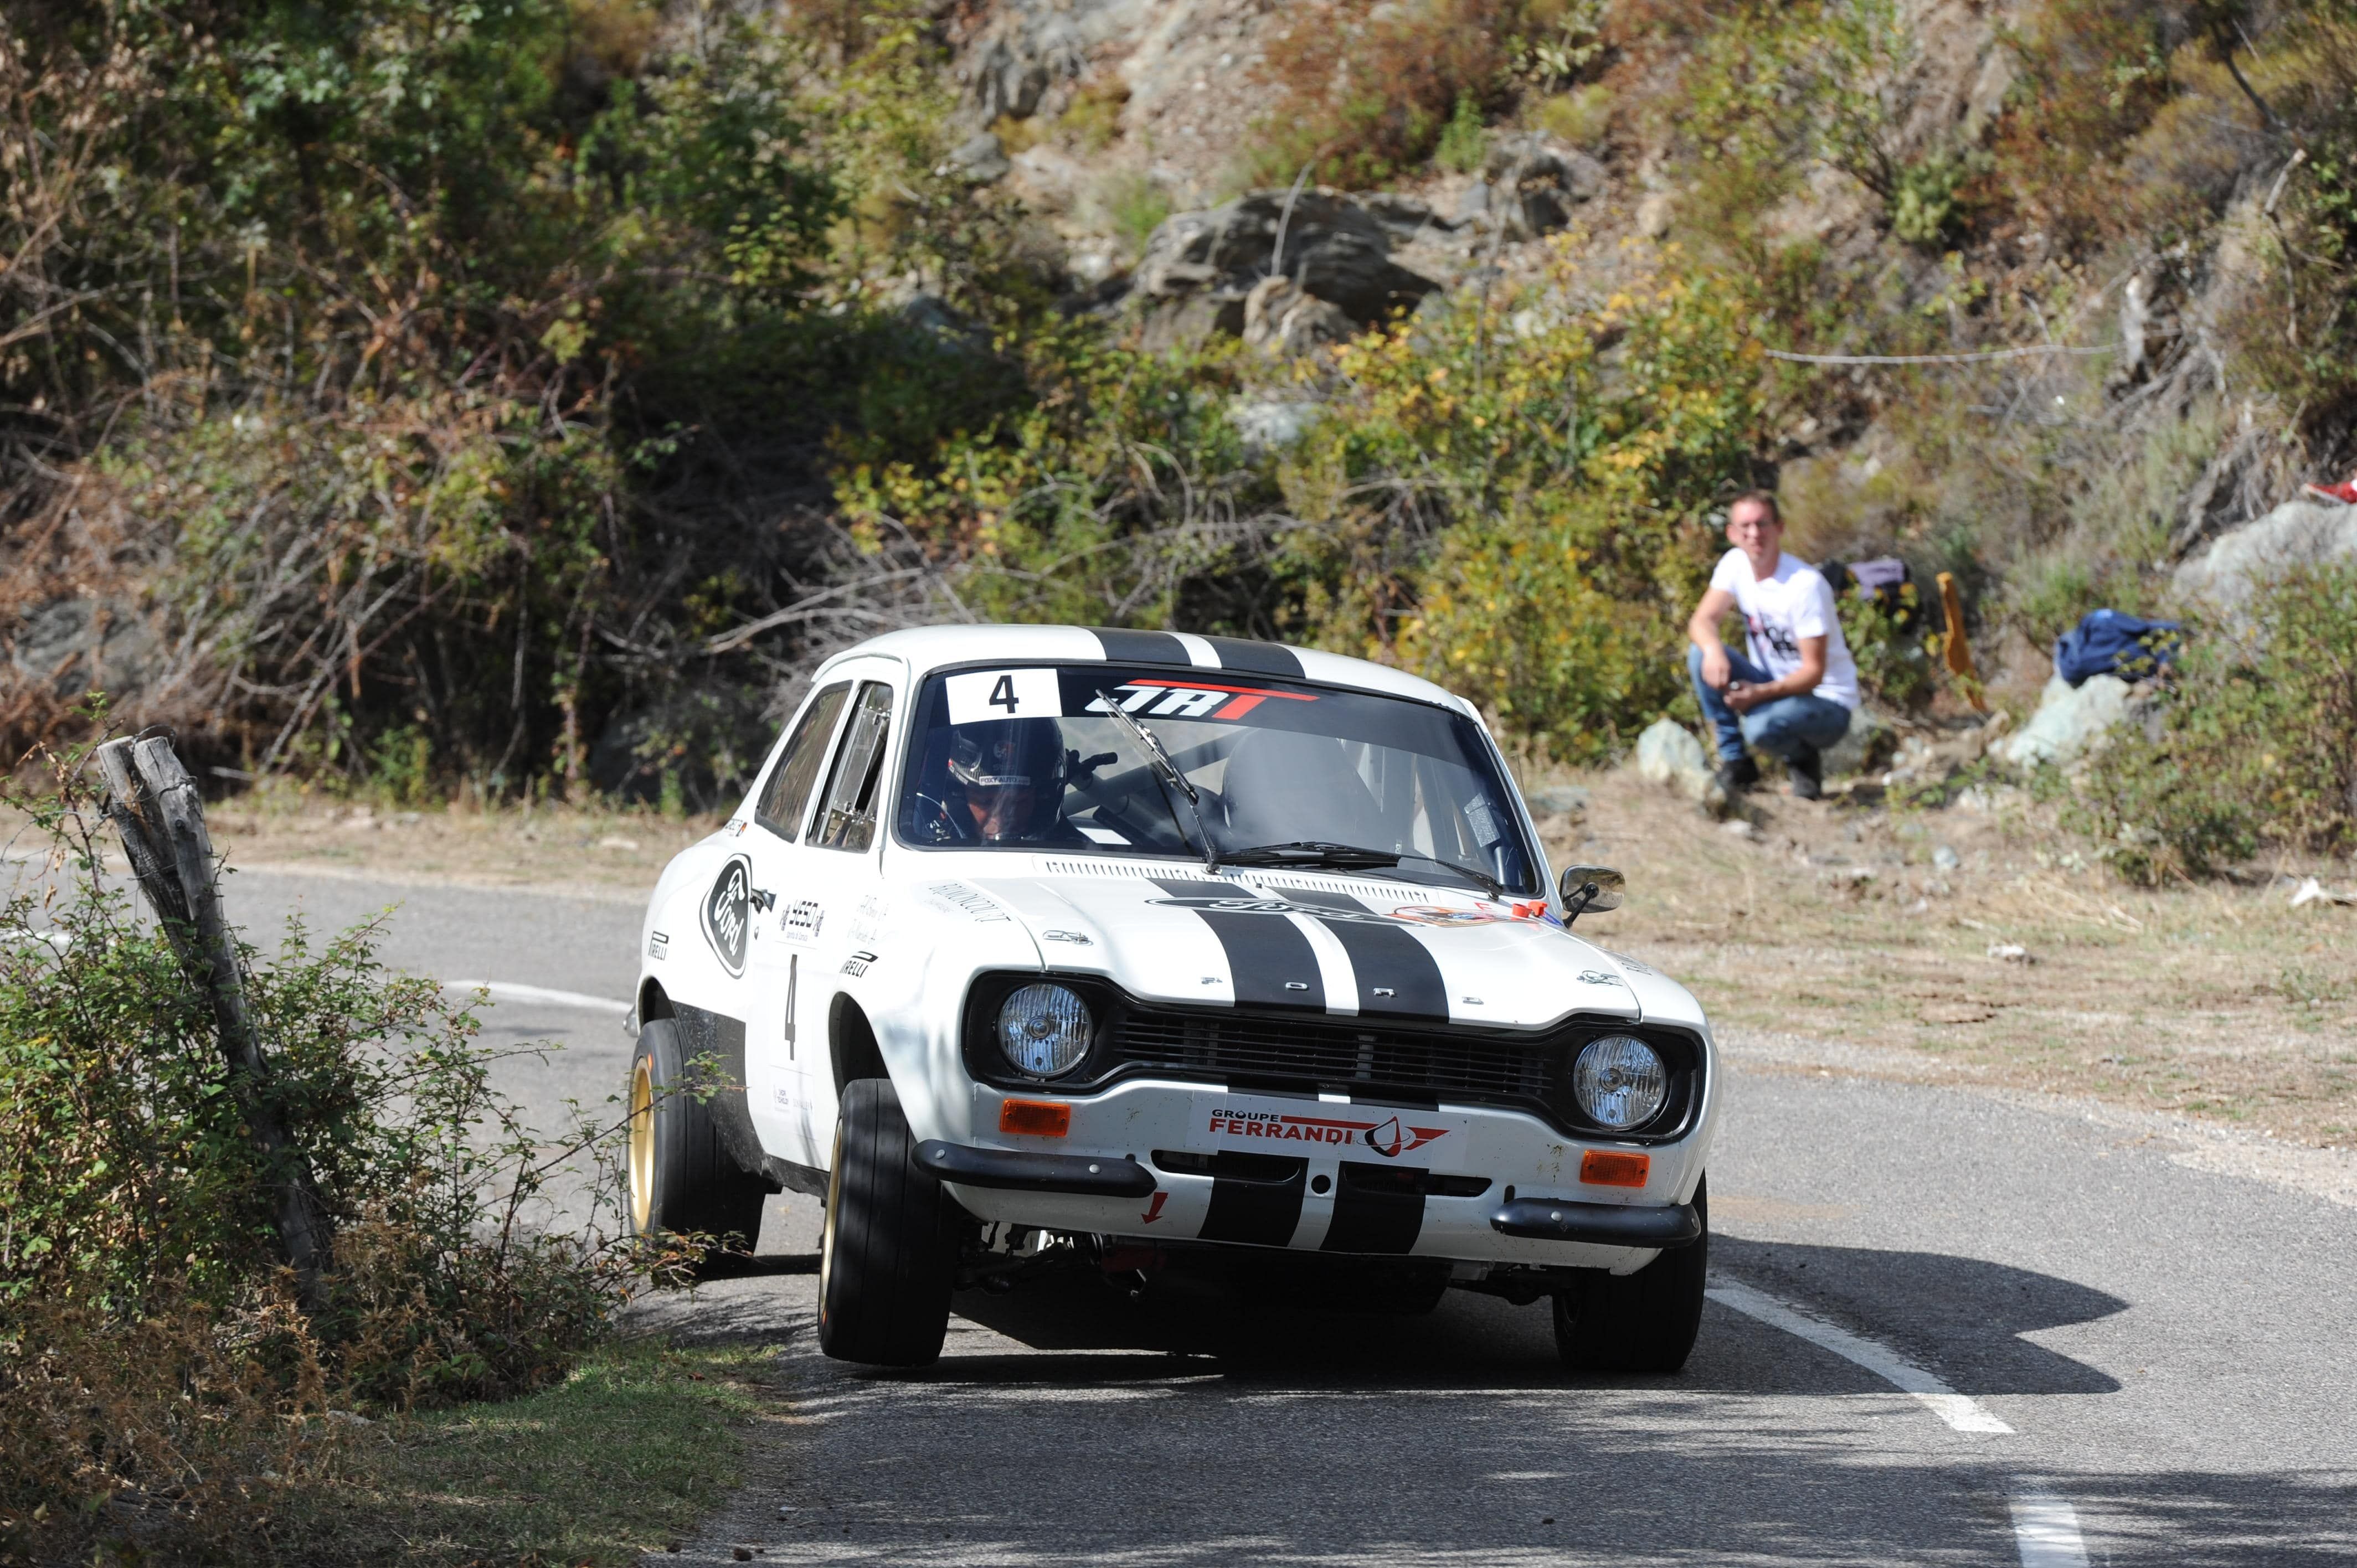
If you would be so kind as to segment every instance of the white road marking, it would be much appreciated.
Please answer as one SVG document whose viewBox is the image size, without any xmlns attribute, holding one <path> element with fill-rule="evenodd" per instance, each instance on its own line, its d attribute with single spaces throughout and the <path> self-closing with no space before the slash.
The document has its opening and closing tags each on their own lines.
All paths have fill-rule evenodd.
<svg viewBox="0 0 2357 1568">
<path fill-rule="evenodd" d="M 495 1001 L 505 1000 L 539 1003 L 608 1013 L 618 1015 L 627 1015 L 633 1004 L 627 1001 L 518 983 L 477 980 L 449 980 L 443 983 L 446 988 L 485 991 Z"/>
<path fill-rule="evenodd" d="M 2008 1499 L 2021 1568 L 2088 1568 L 2089 1559 L 2072 1503 L 2050 1491 L 2026 1491 Z"/>
<path fill-rule="evenodd" d="M 1927 1371 L 1909 1362 L 1890 1349 L 1818 1319 L 1749 1286 L 1730 1282 L 1709 1287 L 1708 1298 L 1816 1345 L 1867 1370 L 1919 1401 L 1954 1430 L 1966 1433 L 2011 1434 L 2014 1429 L 1969 1397 L 1961 1394 Z"/>
</svg>

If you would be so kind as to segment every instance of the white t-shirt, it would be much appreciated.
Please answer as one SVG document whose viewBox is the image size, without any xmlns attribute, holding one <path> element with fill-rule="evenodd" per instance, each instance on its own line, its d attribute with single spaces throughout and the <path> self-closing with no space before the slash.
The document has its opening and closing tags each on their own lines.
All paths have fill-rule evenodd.
<svg viewBox="0 0 2357 1568">
<path fill-rule="evenodd" d="M 1855 711 L 1860 704 L 1857 670 L 1843 636 L 1831 585 L 1820 571 L 1788 553 L 1781 553 L 1775 574 L 1765 580 L 1755 577 L 1749 559 L 1741 549 L 1730 548 L 1716 567 L 1708 586 L 1730 594 L 1746 619 L 1750 660 L 1779 681 L 1801 668 L 1800 639 L 1821 636 L 1827 639 L 1825 671 L 1813 694 Z"/>
</svg>

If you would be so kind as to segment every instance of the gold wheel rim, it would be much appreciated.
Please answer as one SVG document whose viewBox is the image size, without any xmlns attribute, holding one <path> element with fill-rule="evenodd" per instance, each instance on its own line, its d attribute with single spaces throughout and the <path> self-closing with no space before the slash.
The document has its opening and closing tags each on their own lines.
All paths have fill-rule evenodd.
<svg viewBox="0 0 2357 1568">
<path fill-rule="evenodd" d="M 642 1058 L 634 1065 L 630 1095 L 629 1174 L 630 1212 L 635 1233 L 644 1235 L 651 1229 L 655 1155 L 655 1133 L 652 1112 L 653 1096 L 651 1064 Z"/>
<path fill-rule="evenodd" d="M 843 1160 L 843 1135 L 840 1122 L 834 1141 L 832 1164 L 823 1220 L 819 1291 L 819 1316 L 821 1326 L 824 1328 L 828 1320 L 828 1287 L 837 1240 L 837 1225 L 840 1208 L 841 1175 Z"/>
</svg>

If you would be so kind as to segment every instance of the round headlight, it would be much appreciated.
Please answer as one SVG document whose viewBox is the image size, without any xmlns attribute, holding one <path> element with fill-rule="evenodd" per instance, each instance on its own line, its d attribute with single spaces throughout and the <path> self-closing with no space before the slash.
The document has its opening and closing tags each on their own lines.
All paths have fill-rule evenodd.
<svg viewBox="0 0 2357 1568">
<path fill-rule="evenodd" d="M 1658 1114 L 1668 1095 L 1668 1073 L 1659 1052 L 1643 1041 L 1629 1036 L 1610 1036 L 1592 1041 L 1579 1052 L 1572 1074 L 1574 1097 L 1582 1112 L 1605 1127 L 1620 1130 L 1636 1127 Z"/>
<path fill-rule="evenodd" d="M 1082 997 L 1065 986 L 1044 983 L 1023 985 L 1007 996 L 999 1012 L 998 1036 L 1004 1056 L 1019 1072 L 1043 1079 L 1058 1077 L 1074 1069 L 1087 1053 L 1092 1031 L 1092 1019 Z"/>
</svg>

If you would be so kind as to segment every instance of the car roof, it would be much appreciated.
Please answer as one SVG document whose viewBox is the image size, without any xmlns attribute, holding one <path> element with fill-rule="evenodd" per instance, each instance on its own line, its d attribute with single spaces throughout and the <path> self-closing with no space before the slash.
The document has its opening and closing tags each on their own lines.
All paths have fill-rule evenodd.
<svg viewBox="0 0 2357 1568">
<path fill-rule="evenodd" d="M 1436 703 L 1480 718 L 1471 703 L 1428 681 L 1386 666 L 1323 650 L 1254 640 L 1171 632 L 1041 625 L 957 624 L 895 630 L 868 639 L 831 657 L 813 679 L 822 679 L 834 665 L 858 657 L 880 655 L 900 660 L 919 677 L 940 666 L 1018 660 L 1062 662 L 1108 661 L 1296 678 Z"/>
</svg>

